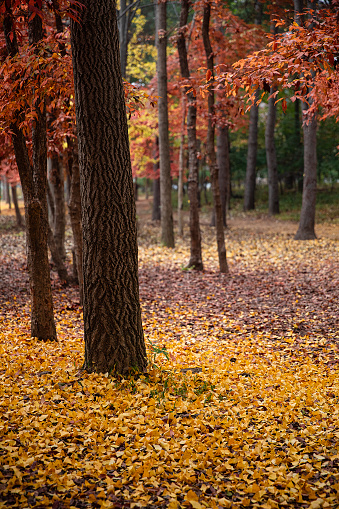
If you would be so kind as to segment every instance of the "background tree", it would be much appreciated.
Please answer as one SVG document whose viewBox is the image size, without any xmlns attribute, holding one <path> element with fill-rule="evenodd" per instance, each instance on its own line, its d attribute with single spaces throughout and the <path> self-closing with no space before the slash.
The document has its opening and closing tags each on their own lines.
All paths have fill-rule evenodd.
<svg viewBox="0 0 339 509">
<path fill-rule="evenodd" d="M 166 12 L 167 2 L 155 0 L 156 16 L 156 41 L 158 56 L 157 64 L 158 102 L 159 149 L 160 169 L 161 220 L 161 240 L 164 246 L 169 247 L 174 247 L 173 215 L 172 215 L 171 192 L 172 187 L 171 178 L 170 153 L 169 137 L 168 114 L 167 91 L 167 17 Z"/>
</svg>

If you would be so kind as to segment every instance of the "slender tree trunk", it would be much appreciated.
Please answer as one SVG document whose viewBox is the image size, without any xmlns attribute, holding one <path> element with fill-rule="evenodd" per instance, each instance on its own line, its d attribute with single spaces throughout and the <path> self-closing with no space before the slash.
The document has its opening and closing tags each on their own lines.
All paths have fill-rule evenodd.
<svg viewBox="0 0 339 509">
<path fill-rule="evenodd" d="M 25 205 L 26 240 L 27 246 L 27 260 L 29 272 L 31 299 L 31 335 L 41 340 L 56 340 L 56 330 L 54 320 L 52 294 L 51 290 L 47 243 L 48 226 L 46 188 L 47 175 L 46 108 L 36 107 L 36 118 L 32 130 L 32 140 L 33 166 L 30 161 L 25 137 L 15 123 L 11 127 L 13 144 L 22 187 Z M 4 18 L 4 30 L 7 49 L 10 56 L 14 57 L 18 52 L 18 46 L 12 22 L 11 8 L 7 6 Z M 42 37 L 42 22 L 39 16 L 35 16 L 29 23 L 29 42 L 35 45 Z"/>
<path fill-rule="evenodd" d="M 167 20 L 166 12 L 167 1 L 156 0 L 156 36 L 158 60 L 157 59 L 158 99 L 159 148 L 160 162 L 160 183 L 161 205 L 161 241 L 164 246 L 174 248 L 174 243 L 173 220 L 171 197 L 171 175 L 170 154 L 169 135 L 168 112 L 167 89 Z"/>
<path fill-rule="evenodd" d="M 255 194 L 256 172 L 257 147 L 258 129 L 258 117 L 259 107 L 254 103 L 250 111 L 249 127 L 248 142 L 247 163 L 246 168 L 245 189 L 244 200 L 244 211 L 253 210 L 255 207 Z M 259 96 L 259 89 L 256 93 L 256 101 Z"/>
<path fill-rule="evenodd" d="M 219 173 L 219 184 L 221 201 L 223 221 L 224 228 L 227 226 L 227 210 L 229 209 L 230 197 L 230 155 L 229 133 L 228 126 L 218 127 L 217 142 L 217 162 Z M 215 210 L 213 210 L 212 217 L 211 226 L 215 226 Z"/>
<path fill-rule="evenodd" d="M 71 35 L 79 154 L 83 239 L 85 366 L 89 371 L 112 372 L 126 376 L 135 370 L 144 372 L 147 365 L 146 351 L 142 326 L 139 296 L 136 216 L 123 85 L 120 64 L 118 30 L 114 0 L 81 0 L 85 8 L 80 11 L 81 23 L 71 22 Z"/>
<path fill-rule="evenodd" d="M 48 213 L 48 215 L 50 219 L 50 223 L 53 224 L 54 224 L 55 218 L 55 206 L 54 199 L 49 180 L 47 180 L 47 189 L 46 187 L 47 193 Z"/>
<path fill-rule="evenodd" d="M 186 109 L 186 97 L 183 92 L 182 101 L 182 114 L 181 135 L 180 139 L 179 160 L 178 190 L 178 230 L 179 236 L 183 236 L 184 231 L 183 216 L 183 186 L 184 164 L 184 159 L 185 137 L 185 131 Z"/>
<path fill-rule="evenodd" d="M 208 109 L 209 117 L 208 122 L 207 145 L 207 152 L 209 160 L 213 194 L 216 219 L 216 232 L 220 272 L 227 273 L 228 271 L 224 233 L 222 211 L 220 195 L 218 169 L 215 152 L 215 147 L 214 143 L 215 131 L 213 115 L 214 115 L 214 92 L 210 89 L 208 97 Z M 213 77 L 213 53 L 209 36 L 210 14 L 211 9 L 210 4 L 206 4 L 204 8 L 203 15 L 202 31 L 203 39 L 207 62 L 207 66 Z"/>
<path fill-rule="evenodd" d="M 79 286 L 80 304 L 83 305 L 83 260 L 82 237 L 81 210 L 80 178 L 78 156 L 76 147 L 73 148 L 71 171 L 71 182 L 69 204 L 68 202 L 71 226 L 73 234 L 74 252 L 75 264 L 76 270 L 75 272 L 78 280 Z"/>
<path fill-rule="evenodd" d="M 191 91 L 187 96 L 188 103 L 187 120 L 188 154 L 189 162 L 188 195 L 190 206 L 190 259 L 188 263 L 188 267 L 192 267 L 196 270 L 203 270 L 201 243 L 198 194 L 199 183 L 198 172 L 199 164 L 197 156 L 196 119 L 197 114 L 196 99 Z M 184 28 L 187 24 L 189 4 L 188 0 L 181 0 L 180 29 L 177 42 L 181 76 L 187 80 L 190 78 Z"/>
<path fill-rule="evenodd" d="M 295 240 L 310 240 L 316 238 L 315 231 L 315 216 L 316 204 L 317 182 L 317 158 L 316 139 L 317 123 L 316 118 L 314 115 L 308 123 L 303 125 L 304 139 L 304 169 L 303 188 L 302 205 L 298 230 L 295 236 Z"/>
<path fill-rule="evenodd" d="M 12 187 L 12 194 L 13 202 L 15 209 L 17 226 L 19 227 L 23 226 L 23 219 L 20 210 L 18 202 L 17 193 L 17 187 L 18 186 L 14 185 Z"/>
<path fill-rule="evenodd" d="M 159 164 L 159 140 L 156 135 L 154 146 L 154 160 L 156 161 L 154 164 L 154 172 L 155 176 L 153 180 L 153 200 L 152 217 L 152 221 L 160 221 L 161 217 L 161 208 L 160 187 Z"/>
<path fill-rule="evenodd" d="M 64 183 L 64 175 L 62 166 L 57 155 L 55 155 L 51 160 L 52 165 L 50 179 L 53 189 L 55 212 L 53 224 L 53 231 L 56 245 L 62 259 L 66 260 L 65 241 L 65 231 L 66 227 L 65 206 Z"/>
<path fill-rule="evenodd" d="M 8 180 L 6 176 L 5 178 L 5 182 L 6 188 L 5 186 L 6 192 L 6 202 L 8 205 L 10 210 L 12 207 L 11 198 L 10 185 Z"/>
<path fill-rule="evenodd" d="M 119 30 L 120 56 L 121 67 L 121 71 L 123 78 L 126 78 L 127 59 L 128 43 L 128 16 L 126 10 L 127 4 L 126 0 L 120 0 L 120 6 L 118 26 Z"/>
<path fill-rule="evenodd" d="M 303 186 L 302 205 L 298 230 L 295 236 L 295 240 L 311 240 L 316 238 L 315 231 L 316 193 L 317 193 L 317 157 L 316 140 L 317 122 L 315 114 L 305 122 L 306 115 L 308 108 L 307 104 L 303 102 L 303 114 L 304 156 L 304 167 Z M 299 25 L 303 23 L 303 4 L 302 0 L 294 0 L 295 16 L 295 20 Z M 308 9 L 313 9 L 317 5 L 312 2 L 308 1 L 307 4 Z"/>
<path fill-rule="evenodd" d="M 277 164 L 276 151 L 275 146 L 274 135 L 276 119 L 276 106 L 274 97 L 268 100 L 268 111 L 266 123 L 265 137 L 266 159 L 267 161 L 268 177 L 269 205 L 269 214 L 274 215 L 279 214 L 279 188 Z M 274 93 L 276 89 L 271 87 L 270 94 Z"/>
</svg>

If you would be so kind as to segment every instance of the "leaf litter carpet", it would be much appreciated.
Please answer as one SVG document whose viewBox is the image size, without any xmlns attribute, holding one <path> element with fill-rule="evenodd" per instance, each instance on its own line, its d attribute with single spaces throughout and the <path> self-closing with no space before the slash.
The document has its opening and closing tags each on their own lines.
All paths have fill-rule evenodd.
<svg viewBox="0 0 339 509">
<path fill-rule="evenodd" d="M 318 227 L 319 241 L 295 242 L 290 234 L 234 230 L 227 231 L 227 245 L 231 275 L 218 274 L 213 230 L 203 229 L 205 272 L 186 271 L 184 265 L 188 259 L 188 239 L 178 241 L 175 250 L 164 249 L 152 241 L 158 236 L 155 227 L 146 224 L 140 235 L 140 278 L 144 328 L 150 361 L 148 374 L 126 380 L 118 380 L 106 375 L 87 374 L 80 371 L 83 354 L 81 310 L 75 288 L 61 288 L 53 275 L 55 307 L 59 341 L 55 344 L 40 343 L 30 338 L 28 297 L 23 234 L 12 233 L 1 236 L 0 269 L 0 385 L 1 389 L 0 460 L 0 507 L 45 508 L 207 508 L 304 508 L 339 507 L 339 441 L 338 242 L 334 235 L 324 237 Z M 159 352 L 166 348 L 168 358 Z"/>
</svg>

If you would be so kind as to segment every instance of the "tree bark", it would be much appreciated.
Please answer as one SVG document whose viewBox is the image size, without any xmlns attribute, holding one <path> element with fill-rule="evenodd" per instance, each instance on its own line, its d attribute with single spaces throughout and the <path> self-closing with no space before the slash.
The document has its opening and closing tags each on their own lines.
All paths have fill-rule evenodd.
<svg viewBox="0 0 339 509">
<path fill-rule="evenodd" d="M 298 230 L 295 236 L 295 240 L 309 240 L 316 239 L 315 230 L 315 215 L 316 205 L 317 183 L 317 156 L 316 139 L 317 123 L 316 118 L 314 115 L 308 123 L 303 125 L 304 141 L 304 171 L 303 186 L 302 205 Z M 303 108 L 307 109 L 307 104 Z"/>
<path fill-rule="evenodd" d="M 51 164 L 50 181 L 52 185 L 53 191 L 55 210 L 53 225 L 53 230 L 56 246 L 59 251 L 61 257 L 64 261 L 66 259 L 65 242 L 65 231 L 66 227 L 65 206 L 64 183 L 64 175 L 62 166 L 56 153 L 51 160 Z"/>
<path fill-rule="evenodd" d="M 187 95 L 188 104 L 187 113 L 188 160 L 189 171 L 188 186 L 188 195 L 190 206 L 190 258 L 188 263 L 188 267 L 192 267 L 196 270 L 203 270 L 200 224 L 199 213 L 198 190 L 199 185 L 198 172 L 199 164 L 197 156 L 196 119 L 197 114 L 196 99 L 191 91 Z M 189 80 L 190 76 L 188 61 L 184 28 L 187 24 L 189 5 L 189 0 L 181 0 L 180 27 L 177 42 L 181 75 L 184 79 Z M 184 89 L 186 93 L 189 87 L 189 85 Z"/>
<path fill-rule="evenodd" d="M 81 0 L 84 7 L 80 12 L 80 23 L 71 21 L 71 36 L 79 153 L 83 239 L 84 315 L 85 367 L 90 371 L 115 373 L 125 376 L 136 370 L 143 372 L 148 367 L 142 326 L 139 296 L 136 215 L 123 84 L 120 65 L 118 30 L 114 0 Z"/>
<path fill-rule="evenodd" d="M 308 108 L 307 104 L 303 103 L 302 107 L 303 111 L 303 124 L 304 146 L 304 163 L 303 186 L 302 205 L 298 230 L 294 238 L 296 240 L 311 240 L 316 238 L 315 231 L 316 194 L 317 192 L 317 155 L 316 140 L 317 122 L 315 114 L 305 122 L 305 119 Z M 294 0 L 294 8 L 295 20 L 299 25 L 303 23 L 303 4 L 302 0 Z M 315 3 L 308 1 L 306 6 L 310 9 L 314 9 Z"/>
<path fill-rule="evenodd" d="M 258 116 L 259 108 L 255 103 L 251 108 L 250 113 L 249 126 L 247 159 L 245 183 L 244 206 L 244 211 L 253 210 L 255 209 L 255 194 L 256 172 L 257 147 L 258 127 Z M 256 93 L 256 101 L 259 97 L 259 89 Z"/>
<path fill-rule="evenodd" d="M 6 176 L 5 179 L 6 198 L 5 199 L 7 204 L 8 204 L 10 210 L 12 207 L 11 198 L 10 185 L 8 180 Z"/>
<path fill-rule="evenodd" d="M 172 184 L 171 179 L 170 151 L 169 136 L 168 110 L 167 91 L 167 18 L 166 13 L 167 1 L 162 1 L 156 0 L 156 42 L 158 58 L 157 60 L 158 100 L 159 149 L 160 163 L 160 183 L 161 205 L 161 241 L 164 246 L 174 248 L 174 240 L 173 221 L 171 197 Z"/>
<path fill-rule="evenodd" d="M 269 98 L 268 103 L 268 110 L 265 133 L 265 141 L 266 155 L 268 174 L 269 209 L 269 214 L 274 215 L 279 214 L 279 185 L 278 178 L 277 161 L 274 137 L 276 118 L 276 109 L 275 98 Z M 271 86 L 270 94 L 274 93 L 276 89 Z"/>
<path fill-rule="evenodd" d="M 154 157 L 155 162 L 153 166 L 154 173 L 153 186 L 153 198 L 152 217 L 152 221 L 160 221 L 161 217 L 161 208 L 160 187 L 159 164 L 159 139 L 156 135 L 154 145 L 154 154 L 153 159 Z"/>
<path fill-rule="evenodd" d="M 17 186 L 15 185 L 13 186 L 12 187 L 12 195 L 14 207 L 15 207 L 16 219 L 17 226 L 19 227 L 23 226 L 24 222 L 21 214 L 18 202 L 17 193 Z"/>
<path fill-rule="evenodd" d="M 29 273 L 31 300 L 31 335 L 41 340 L 56 340 L 56 330 L 54 321 L 52 296 L 47 244 L 47 233 L 48 227 L 46 190 L 47 174 L 46 112 L 44 108 L 35 107 L 37 116 L 32 129 L 32 141 L 33 165 L 30 160 L 26 140 L 21 129 L 14 123 L 11 127 L 13 144 L 22 187 L 25 205 L 26 240 L 27 248 L 27 261 Z M 7 6 L 4 18 L 4 30 L 8 54 L 13 57 L 18 53 L 18 46 L 15 32 L 13 28 L 12 14 L 9 6 Z M 36 44 L 42 37 L 42 22 L 39 16 L 35 16 L 29 23 L 29 44 Z M 20 120 L 20 113 L 17 118 Z"/>
<path fill-rule="evenodd" d="M 217 163 L 219 171 L 219 184 L 221 201 L 223 221 L 224 227 L 227 227 L 227 210 L 229 209 L 230 197 L 230 152 L 229 133 L 228 126 L 218 127 L 217 142 Z M 213 210 L 211 226 L 215 226 L 215 211 Z"/>
<path fill-rule="evenodd" d="M 208 111 L 209 115 L 208 122 L 207 145 L 207 152 L 209 160 L 215 211 L 216 219 L 216 233 L 218 250 L 219 264 L 219 270 L 223 273 L 228 273 L 228 268 L 224 235 L 222 211 L 220 195 L 218 169 L 216 158 L 214 141 L 215 133 L 214 121 L 213 117 L 214 111 L 214 92 L 210 89 L 208 96 Z M 210 14 L 211 9 L 210 4 L 206 4 L 204 8 L 203 15 L 202 31 L 203 39 L 207 62 L 207 67 L 211 72 L 212 77 L 213 75 L 213 53 L 209 36 Z"/>
<path fill-rule="evenodd" d="M 71 225 L 73 236 L 74 250 L 74 254 L 76 271 L 75 271 L 79 285 L 80 305 L 83 305 L 83 260 L 82 237 L 81 210 L 80 178 L 78 156 L 76 147 L 72 147 L 73 149 L 72 157 L 71 174 L 70 196 L 68 205 Z"/>
<path fill-rule="evenodd" d="M 186 97 L 184 92 L 182 98 L 182 114 L 181 133 L 180 137 L 179 160 L 178 188 L 178 232 L 179 236 L 183 237 L 184 232 L 183 213 L 183 187 L 184 165 L 184 161 L 185 139 L 185 131 L 186 109 Z"/>
</svg>

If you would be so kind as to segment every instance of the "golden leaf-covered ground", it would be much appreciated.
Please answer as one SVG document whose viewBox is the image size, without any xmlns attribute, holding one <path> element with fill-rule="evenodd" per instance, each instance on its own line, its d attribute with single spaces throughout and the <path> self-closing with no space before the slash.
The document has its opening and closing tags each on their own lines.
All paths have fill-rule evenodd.
<svg viewBox="0 0 339 509">
<path fill-rule="evenodd" d="M 92 507 L 205 508 L 232 507 L 269 508 L 290 507 L 314 509 L 339 506 L 339 442 L 338 243 L 337 226 L 322 225 L 317 228 L 318 241 L 294 242 L 292 229 L 245 220 L 231 225 L 226 238 L 231 272 L 230 277 L 217 273 L 217 258 L 213 230 L 203 227 L 205 272 L 199 274 L 183 269 L 188 257 L 187 238 L 178 241 L 175 250 L 167 250 L 157 244 L 158 229 L 148 223 L 140 227 L 140 276 L 144 326 L 151 364 L 148 375 L 119 381 L 107 375 L 81 373 L 83 353 L 81 310 L 77 305 L 76 288 L 62 288 L 53 280 L 59 343 L 55 344 L 40 343 L 30 338 L 23 234 L 16 232 L 1 235 L 0 399 L 1 413 L 0 436 L 0 507 L 83 508 Z M 166 347 L 168 358 L 155 351 Z"/>
</svg>

